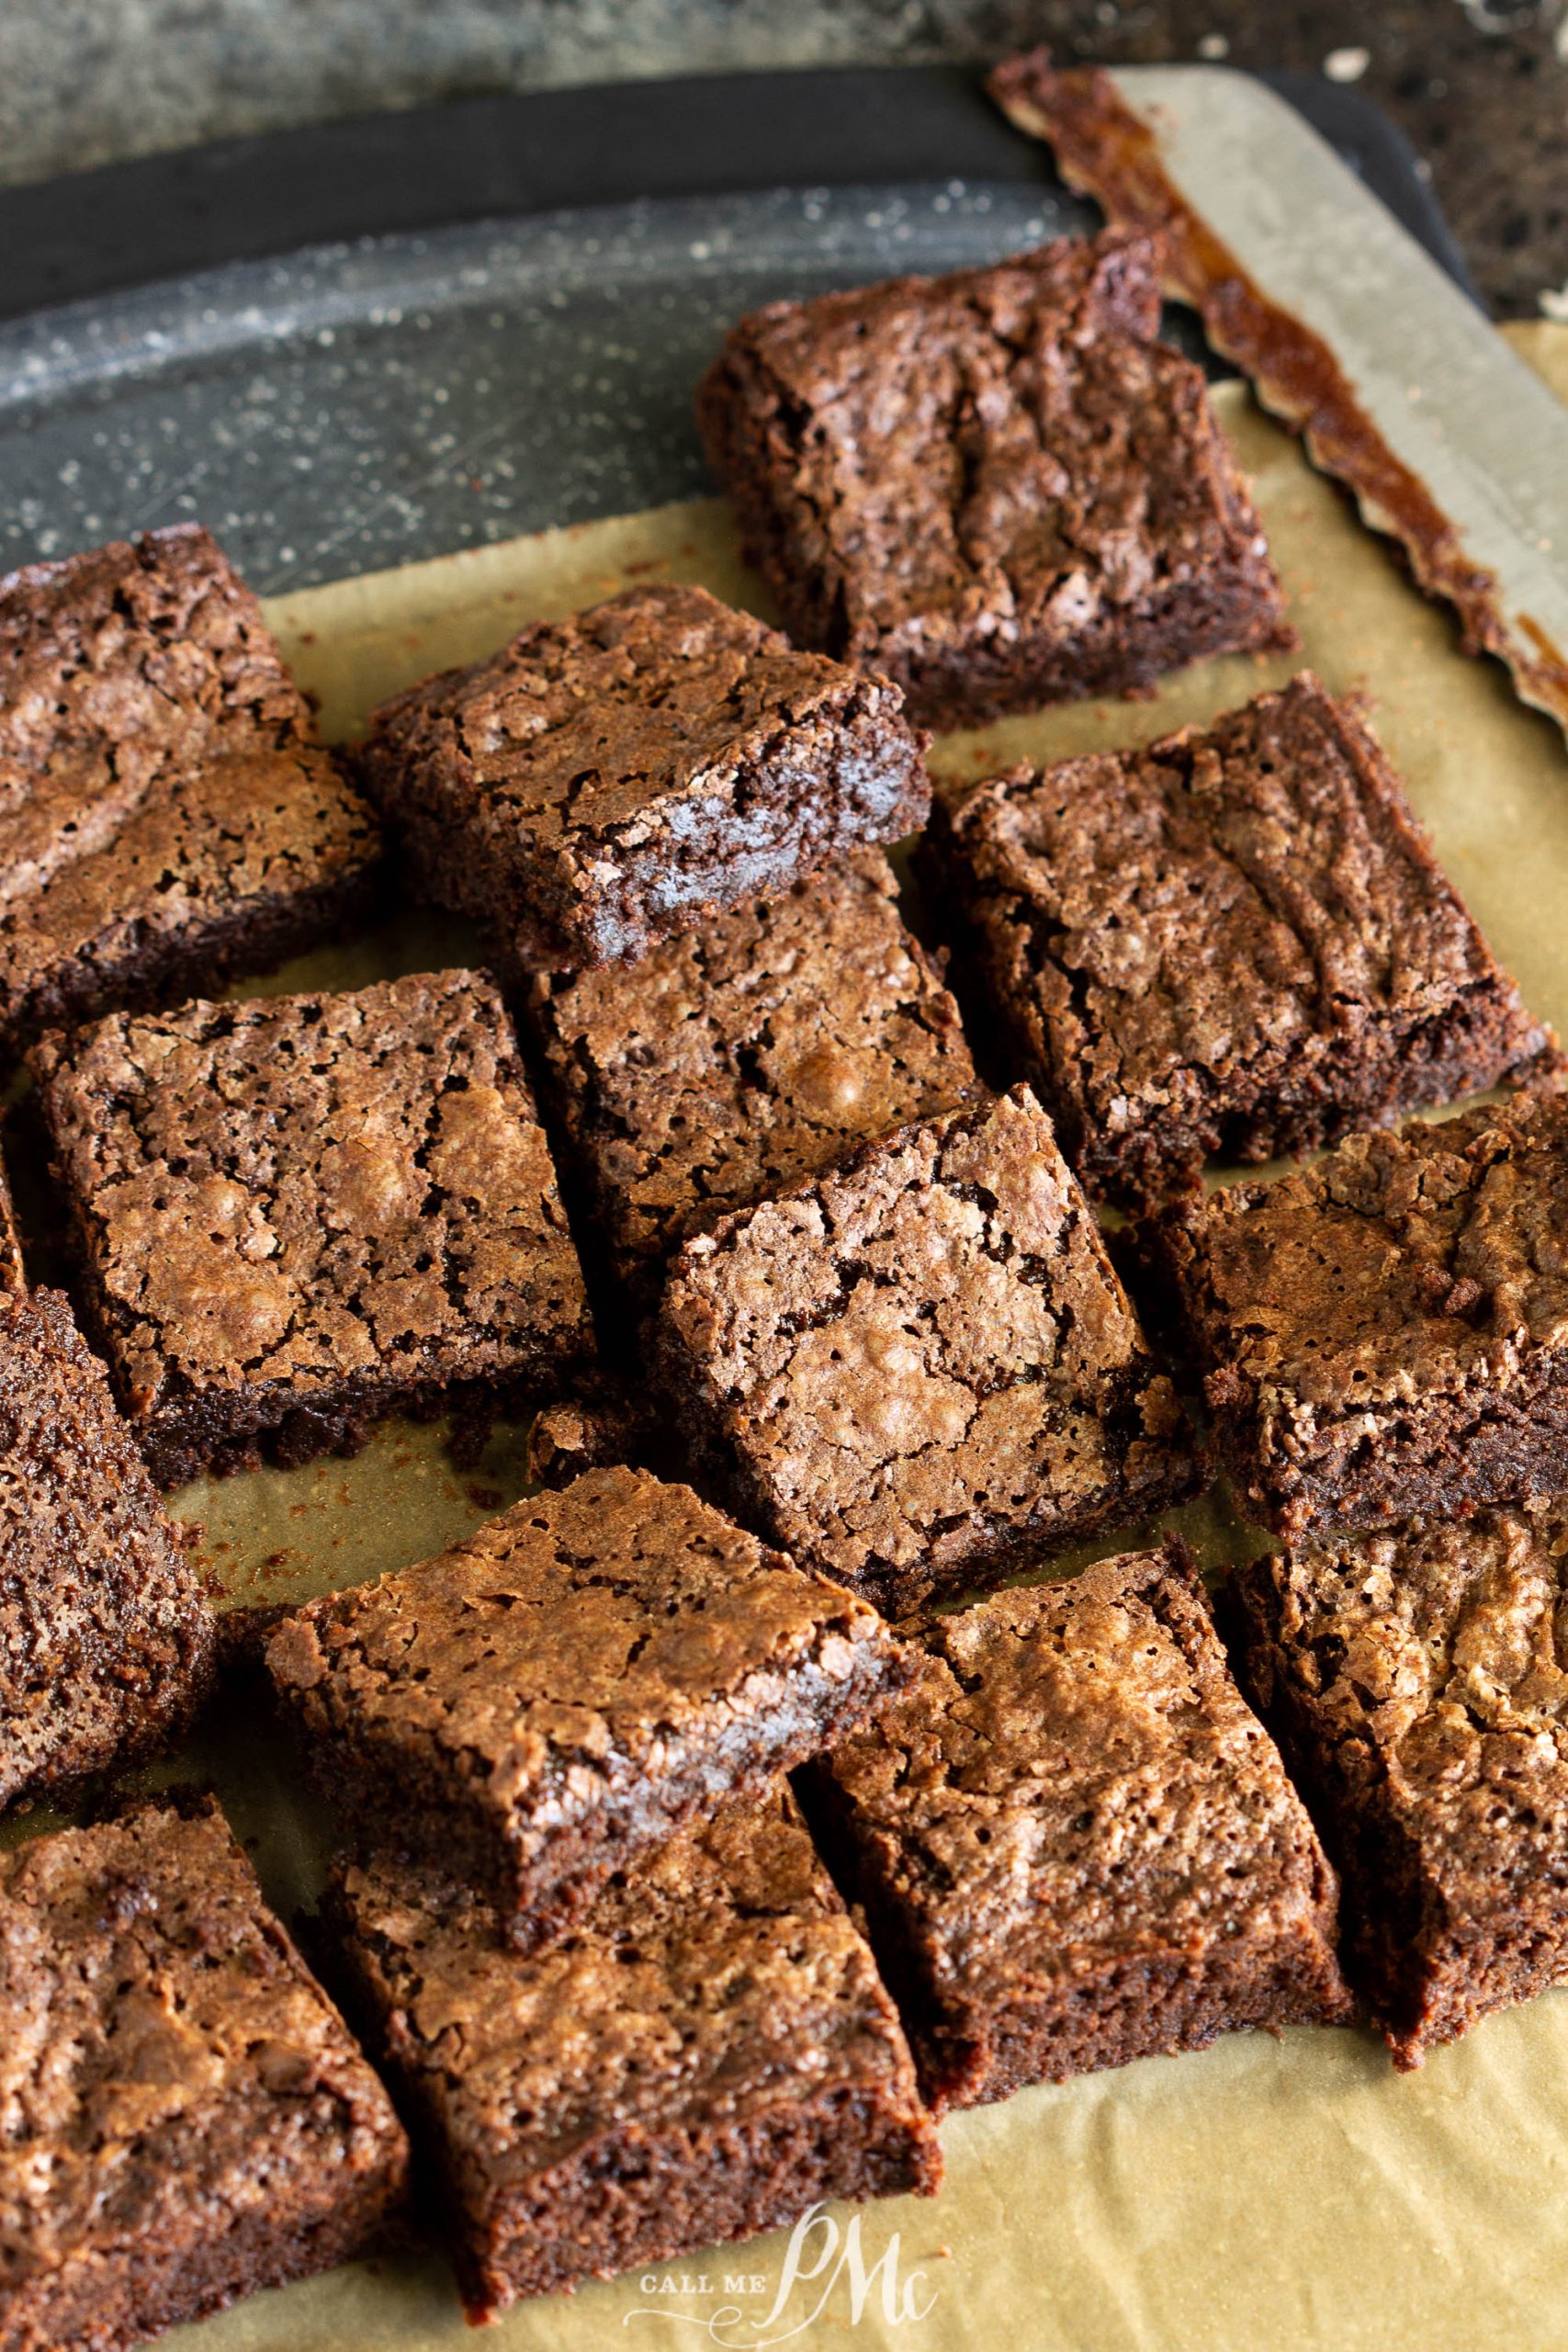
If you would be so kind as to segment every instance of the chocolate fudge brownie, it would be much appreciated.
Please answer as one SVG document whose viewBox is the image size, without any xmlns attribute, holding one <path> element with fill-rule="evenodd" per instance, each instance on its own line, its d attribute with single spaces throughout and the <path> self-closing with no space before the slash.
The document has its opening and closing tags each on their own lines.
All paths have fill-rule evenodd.
<svg viewBox="0 0 1568 2352">
<path fill-rule="evenodd" d="M 262 1898 L 254 1872 L 215 1807 L 156 1799 L 107 1822 L 38 1838 L 0 1857 L 0 2082 L 6 2129 L 0 2148 L 0 2341 L 8 2352 L 119 2352 L 258 2290 L 329 2267 L 372 2246 L 402 2200 L 408 2145 L 384 2090 Z"/>
<path fill-rule="evenodd" d="M 1561 1500 L 1456 1522 L 1414 1521 L 1386 1531 L 1343 1535 L 1259 1558 L 1232 1579 L 1239 1620 L 1238 1668 L 1315 1812 L 1345 1879 L 1346 1965 L 1403 2068 L 1419 2065 L 1427 2049 L 1459 2037 L 1480 2017 L 1568 1978 L 1568 1901 L 1562 1862 L 1568 1834 L 1568 1690 L 1562 1628 L 1568 1620 L 1568 1510 Z"/>
<path fill-rule="evenodd" d="M 1190 1560 L 1172 1548 L 1105 1560 L 1069 1580 L 1013 1589 L 928 1623 L 919 1679 L 811 1776 L 829 1852 L 866 1908 L 874 1947 L 905 2018 L 929 2096 L 946 2107 L 999 2099 L 1023 2086 L 1209 2043 L 1223 2030 L 1344 2018 L 1351 2008 L 1335 1957 L 1337 1883 L 1276 1750 L 1233 1682 Z"/>
<path fill-rule="evenodd" d="M 1061 241 L 994 266 L 773 304 L 736 325 L 697 393 L 698 422 L 713 469 L 736 503 L 747 557 L 761 569 L 795 638 L 894 678 L 917 718 L 949 726 L 1088 694 L 1137 692 L 1162 672 L 1212 652 L 1293 643 L 1259 524 L 1211 409 L 1201 369 L 1156 339 L 1159 317 L 1158 252 L 1151 240 L 1112 230 L 1090 241 Z"/>
<path fill-rule="evenodd" d="M 184 525 L 14 573 L 0 582 L 0 775 L 5 785 L 0 832 L 0 1052 L 8 1052 L 44 1027 L 120 1005 L 166 1001 L 277 964 L 297 950 L 333 935 L 369 901 L 381 843 L 374 817 L 318 741 L 310 707 L 286 671 L 254 600 L 205 530 Z"/>
<path fill-rule="evenodd" d="M 780 633 L 693 586 L 640 586 L 564 620 L 533 625 L 489 662 L 440 674 L 387 702 L 374 714 L 359 772 L 402 845 L 413 884 L 440 903 L 478 919 L 506 969 L 594 967 L 643 956 L 658 940 L 704 922 L 724 908 L 777 891 L 861 842 L 895 840 L 924 824 L 931 797 L 921 740 L 904 720 L 896 687 L 792 647 Z"/>
<path fill-rule="evenodd" d="M 619 1274 L 644 1305 L 652 1304 L 667 1253 L 694 1226 L 820 1169 L 847 1143 L 953 1105 L 974 1090 L 974 1073 L 953 998 L 898 915 L 895 876 L 881 852 L 867 851 L 773 898 L 661 944 L 638 965 L 535 979 L 526 1003 L 562 1123 L 587 1180 Z"/>
<path fill-rule="evenodd" d="M 207 1691 L 213 1663 L 214 1626 L 188 1534 L 166 1519 L 131 1433 L 116 1409 L 103 1367 L 83 1342 L 63 1296 L 48 1290 L 0 1296 L 0 1806 L 157 1751 L 173 1741 Z"/>
<path fill-rule="evenodd" d="M 611 1881 L 574 1935 L 525 1961 L 505 1948 L 484 1901 L 457 1881 L 382 1858 L 344 1871 L 333 1905 L 372 2047 L 400 2086 L 416 2132 L 431 2145 L 450 2211 L 460 2287 L 472 2315 L 485 2318 L 515 2301 L 788 2224 L 820 2200 L 935 2190 L 942 2159 L 894 2007 L 809 1838 L 785 1781 L 749 1804 L 729 1804 Z"/>
<path fill-rule="evenodd" d="M 547 1148 L 499 993 L 483 974 L 452 971 L 390 980 L 349 992 L 184 1005 L 165 1014 L 115 1015 L 73 1038 L 46 1037 L 33 1052 L 42 1106 L 83 1256 L 89 1330 L 109 1361 L 120 1402 L 163 1485 L 272 1458 L 288 1463 L 356 1444 L 378 1416 L 488 1408 L 536 1393 L 592 1353 L 586 1296 Z"/>
<path fill-rule="evenodd" d="M 1032 1553 L 1089 1534 L 1110 1521 L 1142 1518 L 1190 1491 L 1194 1470 L 1177 1395 L 1149 1351 L 1081 1193 L 1057 1150 L 1051 1124 L 1026 1087 L 1001 1098 L 906 1127 L 853 1149 L 820 1176 L 688 1240 L 673 1261 L 657 1335 L 665 1387 L 704 1462 L 777 1543 L 895 1610 L 1009 1570 Z"/>
<path fill-rule="evenodd" d="M 5 1165 L 0 1161 L 0 1294 L 24 1292 L 27 1283 L 9 1180 Z"/>
<path fill-rule="evenodd" d="M 879 1697 L 903 1684 L 908 1659 L 871 1608 L 826 1578 L 802 1574 L 682 1487 L 629 1468 L 589 1471 L 561 1492 L 525 1500 L 431 1562 L 306 1606 L 271 1636 L 265 1659 L 279 1696 L 311 1740 L 321 1781 L 365 1838 L 431 1852 L 488 1893 L 521 1950 L 547 1941 L 578 1917 L 601 1883 L 731 1792 L 753 1792 L 857 1724 Z"/>
<path fill-rule="evenodd" d="M 1562 1235 L 1568 1227 L 1568 1098 L 1546 1094 L 1474 1109 L 1438 1124 L 1413 1122 L 1397 1132 L 1353 1136 L 1308 1170 L 1175 1203 L 1150 1233 L 1200 1369 L 1222 1460 L 1249 1510 L 1287 1538 L 1324 1524 L 1366 1525 L 1419 1513 L 1444 1516 L 1562 1489 L 1568 1430 L 1568 1295 Z"/>
<path fill-rule="evenodd" d="M 1192 1173 L 1209 1154 L 1256 1160 L 1313 1149 L 1352 1130 L 1493 1085 L 1557 1058 L 1551 1033 L 1530 1018 L 1434 859 L 1385 758 L 1356 710 L 1305 672 L 1283 690 L 1138 751 L 1097 753 L 995 778 L 932 826 L 935 862 L 968 943 L 977 983 L 1018 1073 L 1032 1078 L 1055 1110 L 1066 1153 L 1091 1189 L 1115 1197 L 1154 1193 Z"/>
</svg>

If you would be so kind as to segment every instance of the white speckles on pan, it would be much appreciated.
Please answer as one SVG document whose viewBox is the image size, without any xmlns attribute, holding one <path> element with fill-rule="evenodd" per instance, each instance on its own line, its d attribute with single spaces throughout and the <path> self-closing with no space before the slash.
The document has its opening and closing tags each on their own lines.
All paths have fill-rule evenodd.
<svg viewBox="0 0 1568 2352">
<path fill-rule="evenodd" d="M 651 506 L 706 485 L 691 415 L 691 389 L 730 321 L 763 301 L 909 270 L 940 270 L 989 260 L 1090 221 L 1089 207 L 1029 183 L 755 192 L 582 210 L 317 249 L 278 261 L 243 265 L 0 326 L 0 562 L 5 568 L 192 514 L 211 526 L 258 590 L 272 593 L 532 530 Z"/>
</svg>

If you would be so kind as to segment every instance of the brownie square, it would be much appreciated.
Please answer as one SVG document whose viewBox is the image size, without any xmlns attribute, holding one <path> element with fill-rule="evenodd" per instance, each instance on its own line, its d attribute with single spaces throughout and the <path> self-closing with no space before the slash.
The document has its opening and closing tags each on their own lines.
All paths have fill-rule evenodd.
<svg viewBox="0 0 1568 2352">
<path fill-rule="evenodd" d="M 261 1896 L 254 1874 L 215 1807 L 152 1800 L 107 1823 L 39 1838 L 0 1856 L 0 2075 L 6 2115 L 0 2256 L 0 2321 L 8 2352 L 53 2352 L 65 2346 L 119 2352 L 264 2288 L 328 2268 L 374 2245 L 405 2192 L 408 2145 L 384 2090 Z"/>
<path fill-rule="evenodd" d="M 818 1177 L 689 1239 L 673 1261 L 657 1336 L 665 1392 L 705 1463 L 773 1540 L 895 1610 L 1005 1572 L 1027 1557 L 1120 1519 L 1141 1519 L 1191 1490 L 1194 1471 L 1177 1395 L 1149 1351 L 1081 1193 L 1057 1149 L 1050 1122 L 1026 1087 L 1003 1097 L 909 1126 L 855 1148 Z"/>
<path fill-rule="evenodd" d="M 1352 1130 L 1495 1084 L 1557 1057 L 1551 1034 L 1529 1017 L 1431 853 L 1387 761 L 1356 710 L 1305 672 L 1283 690 L 1138 751 L 1098 753 L 995 778 L 933 826 L 935 862 L 970 948 L 976 980 L 1014 1067 L 1040 1085 L 1055 1112 L 1068 1157 L 1093 1191 L 1114 1196 L 1155 1193 L 1192 1175 L 1209 1154 L 1256 1160 L 1312 1150 Z"/>
<path fill-rule="evenodd" d="M 802 1574 L 682 1487 L 623 1466 L 589 1472 L 560 1492 L 525 1500 L 434 1561 L 307 1606 L 273 1634 L 265 1658 L 276 1690 L 314 1746 L 320 1780 L 367 1838 L 430 1852 L 487 1893 L 520 1950 L 536 1947 L 570 1926 L 611 1871 L 630 1865 L 728 1792 L 753 1793 L 858 1723 L 880 1696 L 902 1685 L 908 1664 L 872 1608 L 823 1577 Z"/>
<path fill-rule="evenodd" d="M 1293 643 L 1261 529 L 1210 405 L 1201 369 L 1155 339 L 1159 319 L 1158 253 L 1152 240 L 1111 230 L 1090 241 L 1061 241 L 997 265 L 935 278 L 911 277 L 766 308 L 735 326 L 697 394 L 698 423 L 713 469 L 736 503 L 747 558 L 761 569 L 795 638 L 895 679 L 917 718 L 946 727 L 1089 694 L 1138 692 L 1163 672 L 1205 654 Z"/>
<path fill-rule="evenodd" d="M 1175 1204 L 1150 1232 L 1200 1370 L 1220 1456 L 1249 1510 L 1286 1538 L 1331 1523 L 1361 1526 L 1417 1514 L 1445 1516 L 1562 1489 L 1568 1430 L 1568 1324 L 1563 1235 L 1568 1227 L 1568 1100 L 1552 1094 L 1475 1109 L 1443 1122 L 1349 1137 L 1317 1164 L 1275 1182 L 1243 1184 Z"/>
<path fill-rule="evenodd" d="M 373 2047 L 395 2080 L 444 2182 L 461 2290 L 473 2318 L 491 2317 L 520 2297 L 552 2291 L 790 2223 L 820 2200 L 935 2190 L 942 2159 L 894 2007 L 811 1842 L 785 1781 L 749 1805 L 729 1804 L 612 1880 L 574 1934 L 531 1959 L 519 1959 L 498 1937 L 493 1913 L 460 1882 L 380 1858 L 343 1871 L 334 1908 Z"/>
<path fill-rule="evenodd" d="M 661 938 L 702 923 L 725 908 L 781 889 L 860 842 L 895 840 L 924 824 L 931 799 L 921 740 L 901 718 L 902 696 L 888 684 L 792 648 L 781 634 L 694 586 L 642 586 L 561 621 L 534 624 L 489 662 L 437 675 L 380 707 L 361 755 L 362 777 L 400 841 L 414 884 L 440 903 L 478 919 L 505 967 L 577 967 L 639 957 Z"/>
<path fill-rule="evenodd" d="M 1209 2044 L 1223 2030 L 1344 2018 L 1350 2009 L 1334 1952 L 1337 1886 L 1272 1743 L 1234 1685 L 1190 1559 L 1174 1546 L 1103 1561 L 1070 1580 L 1010 1590 L 927 1624 L 919 1679 L 813 1773 L 812 1789 L 841 1879 L 865 1905 L 874 1951 L 900 2005 L 928 2095 L 942 2107 L 998 2100 L 1023 2086 Z"/>
<path fill-rule="evenodd" d="M 660 944 L 638 965 L 534 978 L 526 1005 L 560 1117 L 586 1180 L 618 1274 L 643 1306 L 652 1305 L 668 1252 L 694 1226 L 819 1169 L 848 1143 L 953 1105 L 974 1089 L 974 1073 L 953 998 L 898 915 L 896 879 L 883 854 L 862 851 L 836 869 Z"/>
<path fill-rule="evenodd" d="M 7 684 L 0 717 L 0 1053 L 7 1054 L 44 1027 L 120 1005 L 170 1001 L 276 965 L 301 948 L 334 935 L 368 901 L 381 842 L 373 816 L 318 742 L 310 707 L 287 673 L 254 600 L 205 530 L 186 525 L 11 574 L 0 583 L 0 667 Z"/>
<path fill-rule="evenodd" d="M 163 1485 L 270 1458 L 290 1464 L 357 1444 L 376 1417 L 492 1408 L 536 1393 L 591 1355 L 586 1296 L 547 1148 L 499 993 L 484 975 L 457 971 L 400 978 L 349 992 L 184 1005 L 166 1014 L 115 1015 L 69 1041 L 51 1035 L 34 1050 L 40 1100 L 81 1250 L 88 1328 L 110 1364 L 120 1402 Z"/>
<path fill-rule="evenodd" d="M 1456 1522 L 1411 1521 L 1389 1530 L 1336 1536 L 1261 1557 L 1232 1579 L 1239 1623 L 1238 1671 L 1277 1736 L 1345 1877 L 1346 1966 L 1403 2070 L 1419 2065 L 1428 2049 L 1458 2038 L 1481 2017 L 1568 1978 L 1568 1897 L 1562 1861 L 1568 1838 L 1568 1690 L 1561 1659 L 1568 1604 L 1568 1510 L 1560 1499 Z"/>
<path fill-rule="evenodd" d="M 116 1410 L 103 1367 L 82 1341 L 64 1297 L 48 1290 L 0 1296 L 0 1807 L 114 1766 L 124 1766 L 170 1745 L 206 1693 L 213 1667 L 214 1624 L 188 1535 L 166 1518 L 130 1431 Z"/>
</svg>

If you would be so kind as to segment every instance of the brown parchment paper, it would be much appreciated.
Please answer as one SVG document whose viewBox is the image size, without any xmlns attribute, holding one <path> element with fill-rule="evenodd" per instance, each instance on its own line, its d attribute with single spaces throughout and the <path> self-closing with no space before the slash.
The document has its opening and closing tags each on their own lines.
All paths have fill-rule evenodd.
<svg viewBox="0 0 1568 2352">
<path fill-rule="evenodd" d="M 1568 1993 L 1497 2018 L 1404 2079 L 1368 2034 L 1348 2029 L 1235 2037 L 1206 2052 L 1037 2090 L 943 2125 L 949 2179 L 937 2200 L 897 2200 L 826 2218 L 791 2260 L 785 2234 L 520 2308 L 486 2340 L 535 2352 L 689 2352 L 704 2345 L 1030 2352 L 1263 2352 L 1299 2347 L 1536 2352 L 1568 2344 Z M 1359 688 L 1450 871 L 1537 1011 L 1568 1034 L 1568 752 L 1556 729 L 1516 702 L 1502 669 L 1461 657 L 1449 620 L 1409 588 L 1394 560 L 1235 385 L 1216 399 L 1256 492 L 1310 662 L 1334 688 Z M 767 609 L 739 563 L 726 507 L 705 500 L 325 587 L 280 601 L 269 615 L 333 737 L 352 734 L 378 697 L 442 663 L 484 655 L 529 617 L 565 611 L 645 575 L 701 580 L 728 598 Z M 329 1589 L 421 1557 L 517 1495 L 519 1431 L 500 1430 L 477 1472 L 456 1473 L 435 1431 L 392 1427 L 355 1459 L 190 1488 L 177 1508 L 205 1524 L 209 1557 L 233 1600 L 272 1600 Z M 269 2294 L 172 2340 L 194 2352 L 434 2352 L 468 2340 L 443 2265 L 413 2255 Z M 325 1829 L 258 1701 L 240 1693 L 176 1768 L 212 1774 L 280 1907 L 306 1899 L 319 1882 Z M 1289 675 L 1292 659 L 1218 661 L 1184 675 L 1145 704 L 1077 707 L 942 740 L 936 763 L 949 778 L 976 777 L 999 763 L 1134 741 L 1213 712 Z M 471 956 L 462 927 L 422 916 L 295 967 L 268 987 L 362 978 Z M 1568 381 L 1568 336 L 1534 335 L 1528 355 Z M 1192 1520 L 1213 1553 L 1236 1540 L 1218 1515 Z"/>
</svg>

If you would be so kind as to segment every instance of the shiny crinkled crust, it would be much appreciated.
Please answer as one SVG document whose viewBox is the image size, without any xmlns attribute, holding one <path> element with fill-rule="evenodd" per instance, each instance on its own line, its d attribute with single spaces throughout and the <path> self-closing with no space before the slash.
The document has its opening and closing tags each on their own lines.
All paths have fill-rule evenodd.
<svg viewBox="0 0 1568 2352">
<path fill-rule="evenodd" d="M 1369 1524 L 1421 1512 L 1445 1514 L 1558 1490 L 1568 1418 L 1568 1271 L 1562 1238 L 1568 1216 L 1568 1095 L 1530 1095 L 1388 1134 L 1354 1135 L 1315 1165 L 1274 1182 L 1235 1186 L 1179 1203 L 1148 1231 L 1199 1366 L 1225 1464 L 1257 1514 L 1286 1536 L 1331 1523 Z"/>
<path fill-rule="evenodd" d="M 0 2157 L 0 2321 L 8 2352 L 118 2352 L 254 2291 L 368 2251 L 400 2205 L 406 2187 L 407 2143 L 382 2086 L 262 1898 L 254 1872 L 210 1800 L 144 1799 L 117 1819 L 39 1838 L 0 1857 L 0 2104 L 7 2122 Z"/>
<path fill-rule="evenodd" d="M 659 1345 L 671 1396 L 687 1400 L 708 1460 L 780 1543 L 896 1608 L 943 1586 L 953 1590 L 1113 1518 L 1137 1519 L 1189 1488 L 1193 1474 L 1186 1425 L 1173 1389 L 1150 1353 L 1082 1195 L 1032 1093 L 1021 1087 L 1003 1098 L 904 1128 L 849 1153 L 816 1180 L 722 1221 L 676 1255 L 660 1312 Z"/>
<path fill-rule="evenodd" d="M 984 785 L 933 825 L 933 860 L 1011 1056 L 1056 1108 L 1069 1158 L 1094 1190 L 1135 1198 L 1190 1177 L 1208 1156 L 1260 1159 L 1293 1153 L 1558 1060 L 1551 1034 L 1530 1017 L 1430 852 L 1387 762 L 1357 710 L 1304 672 L 1285 689 L 1137 751 L 1089 754 L 1038 772 L 1025 767 Z"/>
<path fill-rule="evenodd" d="M 1568 1977 L 1568 1902 L 1561 1861 L 1568 1838 L 1568 1517 L 1559 1500 L 1453 1521 L 1413 1521 L 1382 1532 L 1339 1535 L 1260 1557 L 1235 1578 L 1245 1633 L 1239 1654 L 1243 1677 L 1278 1731 L 1347 1878 L 1348 1962 L 1402 2064 L 1418 2064 L 1428 2047 L 1459 2036 L 1479 2017 Z"/>
<path fill-rule="evenodd" d="M 698 417 L 711 464 L 737 503 L 748 557 L 762 570 L 796 638 L 886 673 L 903 688 L 918 718 L 946 726 L 1094 692 L 1124 692 L 1202 652 L 1293 642 L 1258 520 L 1213 415 L 1201 369 L 1158 342 L 1158 253 L 1152 241 L 1111 232 L 1093 241 L 1065 240 L 992 266 L 773 306 L 738 323 L 698 391 Z"/>
<path fill-rule="evenodd" d="M 326 935 L 368 902 L 381 841 L 372 814 L 318 741 L 310 707 L 286 671 L 254 600 L 205 530 L 183 526 L 15 573 L 0 583 L 0 662 L 8 683 L 0 725 L 0 1047 L 8 1053 L 42 1027 L 121 1004 L 215 989 L 236 973 L 264 967 Z"/>
<path fill-rule="evenodd" d="M 214 1623 L 190 1536 L 166 1518 L 130 1430 L 115 1408 L 105 1370 L 78 1335 L 66 1298 L 48 1290 L 0 1296 L 0 1806 L 153 1754 L 174 1743 L 206 1694 L 213 1670 Z"/>
<path fill-rule="evenodd" d="M 488 662 L 435 675 L 375 712 L 359 770 L 399 839 L 415 888 L 482 922 L 503 968 L 578 968 L 643 956 L 660 940 L 791 883 L 862 842 L 895 840 L 924 824 L 931 799 L 921 739 L 905 723 L 897 688 L 791 646 L 781 634 L 694 586 L 637 587 L 584 612 L 528 628 Z"/>
<path fill-rule="evenodd" d="M 868 1603 L 773 1552 L 682 1487 L 628 1468 L 589 1471 L 561 1492 L 523 1502 L 452 1550 L 417 1567 L 306 1607 L 271 1636 L 266 1662 L 279 1693 L 311 1737 L 321 1780 L 366 1833 L 462 1863 L 495 1900 L 513 1940 L 525 1948 L 546 1941 L 580 1913 L 597 1885 L 728 1792 L 755 1792 L 852 1727 L 908 1674 L 907 1657 Z"/>
<path fill-rule="evenodd" d="M 896 877 L 881 852 L 867 849 L 780 896 L 729 912 L 660 945 L 636 965 L 534 979 L 526 1000 L 527 1017 L 546 1057 L 547 1082 L 608 1237 L 616 1270 L 642 1303 L 652 1304 L 665 1257 L 688 1229 L 816 1171 L 848 1143 L 953 1105 L 975 1089 L 974 1072 L 953 998 L 897 912 Z"/>
<path fill-rule="evenodd" d="M 1346 2016 L 1349 2008 L 1334 1955 L 1337 1887 L 1309 1820 L 1269 1738 L 1233 1683 L 1190 1561 L 1170 1550 L 1113 1558 L 1064 1581 L 1010 1590 L 926 1624 L 919 1679 L 814 1771 L 813 1784 L 843 1880 L 867 1906 L 874 1947 L 908 2020 L 929 2090 L 944 2102 L 968 2104 L 1156 2051 L 1200 2046 L 1223 2030 Z"/>
<path fill-rule="evenodd" d="M 787 2223 L 818 2199 L 934 2189 L 942 2161 L 896 2011 L 781 1780 L 752 1804 L 728 1804 L 613 1881 L 572 1934 L 526 1961 L 507 1953 L 489 1908 L 450 1876 L 378 1859 L 343 1871 L 331 1908 L 373 2045 L 395 2075 L 445 2183 L 465 2299 L 478 2314 L 530 2295 Z"/>
<path fill-rule="evenodd" d="M 457 971 L 400 978 L 343 993 L 185 1005 L 168 1013 L 114 1017 L 71 1039 L 48 1038 L 33 1054 L 40 1098 L 86 1270 L 86 1306 L 126 1408 L 163 1483 L 254 1457 L 274 1431 L 294 1460 L 354 1436 L 376 1414 L 435 1407 L 448 1392 L 537 1393 L 592 1354 L 587 1299 L 548 1152 L 498 989 L 484 975 Z"/>
</svg>

